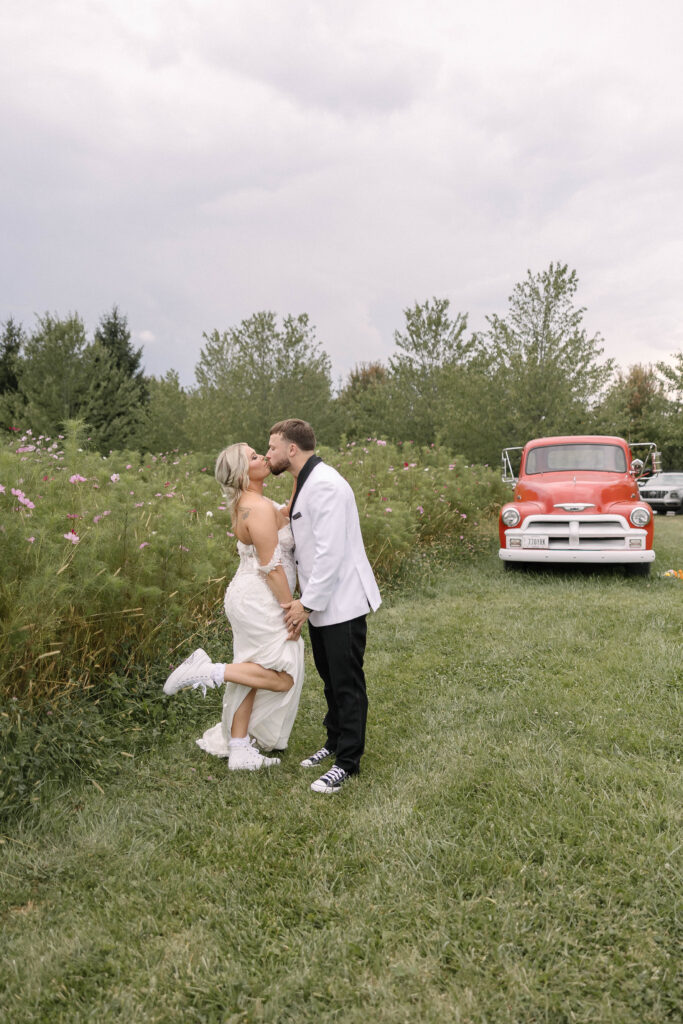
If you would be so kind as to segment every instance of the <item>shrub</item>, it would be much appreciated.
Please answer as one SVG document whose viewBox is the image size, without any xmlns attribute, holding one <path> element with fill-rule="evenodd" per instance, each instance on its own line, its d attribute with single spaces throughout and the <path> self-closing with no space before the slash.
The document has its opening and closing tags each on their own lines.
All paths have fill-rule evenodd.
<svg viewBox="0 0 683 1024">
<path fill-rule="evenodd" d="M 0 541 L 3 569 L 0 584 L 0 685 L 5 695 L 19 697 L 23 706 L 86 689 L 112 673 L 127 674 L 156 657 L 160 649 L 191 633 L 209 618 L 222 616 L 222 595 L 238 561 L 228 514 L 213 476 L 213 456 L 175 452 L 157 455 L 119 452 L 104 457 L 85 449 L 76 423 L 64 438 L 34 437 L 29 433 L 0 449 Z M 349 480 L 355 491 L 368 554 L 381 583 L 398 577 L 407 554 L 417 546 L 447 540 L 465 557 L 471 557 L 492 541 L 492 517 L 506 496 L 499 478 L 486 467 L 468 466 L 442 449 L 389 444 L 378 438 L 322 453 Z M 269 480 L 267 493 L 282 502 L 291 490 L 291 479 L 286 476 Z"/>
</svg>

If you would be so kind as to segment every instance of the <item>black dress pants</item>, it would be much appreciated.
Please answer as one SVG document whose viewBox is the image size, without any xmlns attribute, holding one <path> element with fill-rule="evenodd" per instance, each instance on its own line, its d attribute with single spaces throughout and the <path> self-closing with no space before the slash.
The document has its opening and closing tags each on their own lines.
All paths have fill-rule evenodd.
<svg viewBox="0 0 683 1024">
<path fill-rule="evenodd" d="M 315 627 L 308 622 L 313 656 L 317 671 L 323 681 L 328 710 L 323 722 L 327 732 L 326 747 L 336 752 L 335 763 L 351 774 L 358 774 L 361 756 L 364 750 L 368 703 L 363 665 L 367 631 L 366 615 L 354 619 L 326 626 Z"/>
</svg>

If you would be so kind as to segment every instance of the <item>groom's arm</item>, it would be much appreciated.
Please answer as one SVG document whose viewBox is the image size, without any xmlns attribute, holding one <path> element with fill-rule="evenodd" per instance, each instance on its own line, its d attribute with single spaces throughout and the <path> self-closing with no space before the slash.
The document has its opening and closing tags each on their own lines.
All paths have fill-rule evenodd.
<svg viewBox="0 0 683 1024">
<path fill-rule="evenodd" d="M 335 481 L 323 481 L 316 485 L 315 497 L 311 496 L 308 505 L 309 526 L 314 544 L 314 553 L 311 571 L 299 601 L 294 601 L 288 606 L 285 619 L 288 627 L 300 627 L 307 618 L 304 608 L 314 611 L 322 611 L 327 607 L 337 584 L 345 550 L 346 526 L 346 496 Z"/>
</svg>

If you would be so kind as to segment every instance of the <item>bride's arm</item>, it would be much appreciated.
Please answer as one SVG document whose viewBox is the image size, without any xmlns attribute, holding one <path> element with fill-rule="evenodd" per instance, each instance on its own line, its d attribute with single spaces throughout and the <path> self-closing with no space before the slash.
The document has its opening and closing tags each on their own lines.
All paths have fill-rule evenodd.
<svg viewBox="0 0 683 1024">
<path fill-rule="evenodd" d="M 280 604 L 291 602 L 292 596 L 282 564 L 272 565 L 276 551 L 278 541 L 276 511 L 272 503 L 264 501 L 245 510 L 246 516 L 241 514 L 242 523 L 256 552 L 257 558 L 267 584 Z"/>
</svg>

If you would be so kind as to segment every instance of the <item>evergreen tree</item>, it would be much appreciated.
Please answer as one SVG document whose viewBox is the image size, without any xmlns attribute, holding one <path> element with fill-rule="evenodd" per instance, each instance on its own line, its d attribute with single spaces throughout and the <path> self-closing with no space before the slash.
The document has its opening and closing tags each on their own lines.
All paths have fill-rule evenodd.
<svg viewBox="0 0 683 1024">
<path fill-rule="evenodd" d="M 75 314 L 61 320 L 46 313 L 38 322 L 38 326 L 25 343 L 18 379 L 19 392 L 25 401 L 25 424 L 38 433 L 51 434 L 59 432 L 67 420 L 78 417 L 88 385 L 88 370 L 84 356 L 87 348 L 85 330 L 82 320 Z"/>
<path fill-rule="evenodd" d="M 102 317 L 94 335 L 94 340 L 85 355 L 88 377 L 88 383 L 79 413 L 87 424 L 90 434 L 90 443 L 100 451 L 145 446 L 144 429 L 147 419 L 146 411 L 149 400 L 149 389 L 141 367 L 142 349 L 134 350 L 131 344 L 127 321 L 115 305 L 110 313 Z"/>
<path fill-rule="evenodd" d="M 78 414 L 84 420 L 91 447 L 103 453 L 128 448 L 145 447 L 144 429 L 146 424 L 147 386 L 144 382 L 145 402 L 141 398 L 142 387 L 140 382 L 126 372 L 117 362 L 114 353 L 97 339 L 87 350 L 84 357 L 88 383 L 83 395 Z"/>
<path fill-rule="evenodd" d="M 137 351 L 131 344 L 131 337 L 126 317 L 121 315 L 115 304 L 110 312 L 102 317 L 94 334 L 94 341 L 101 344 L 106 351 L 111 355 L 116 366 L 124 375 L 137 383 L 141 401 L 145 403 L 148 393 L 147 384 L 141 364 L 143 351 L 141 346 Z"/>
<path fill-rule="evenodd" d="M 14 322 L 13 318 L 9 318 L 3 326 L 2 336 L 0 340 L 0 395 L 9 392 L 16 392 L 18 388 L 18 373 L 21 351 L 26 339 L 25 333 L 22 326 Z"/>
<path fill-rule="evenodd" d="M 0 427 L 7 429 L 16 429 L 25 424 L 25 399 L 19 388 L 22 360 L 22 350 L 27 340 L 23 327 L 10 318 L 4 325 L 0 345 Z"/>
</svg>

